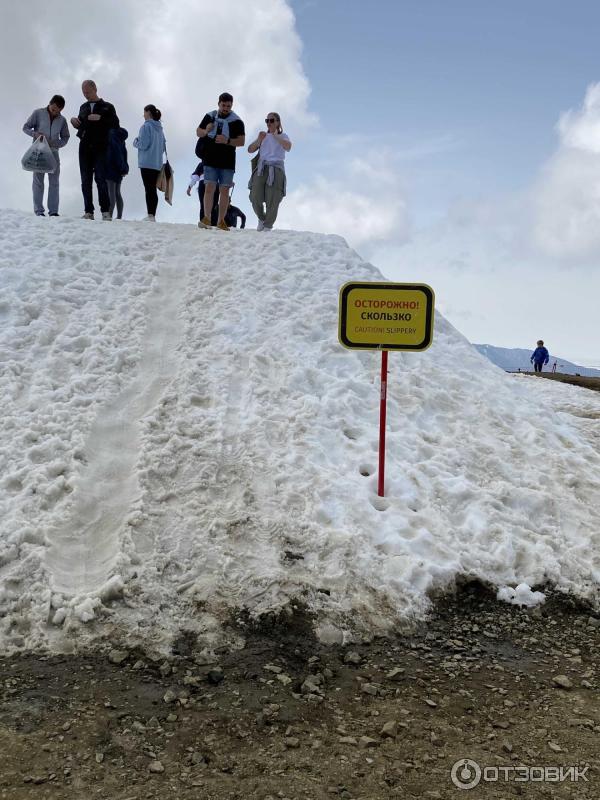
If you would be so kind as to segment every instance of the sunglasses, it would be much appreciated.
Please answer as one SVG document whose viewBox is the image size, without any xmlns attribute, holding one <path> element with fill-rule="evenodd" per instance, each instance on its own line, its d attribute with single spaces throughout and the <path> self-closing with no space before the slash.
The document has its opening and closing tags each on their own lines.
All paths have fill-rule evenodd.
<svg viewBox="0 0 600 800">
<path fill-rule="evenodd" d="M 278 120 L 274 118 L 266 118 L 265 121 L 265 123 L 274 123 L 278 122 Z"/>
</svg>

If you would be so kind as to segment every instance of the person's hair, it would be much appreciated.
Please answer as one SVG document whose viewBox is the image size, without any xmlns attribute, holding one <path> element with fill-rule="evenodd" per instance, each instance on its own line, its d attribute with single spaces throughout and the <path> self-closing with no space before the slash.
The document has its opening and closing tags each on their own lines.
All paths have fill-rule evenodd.
<svg viewBox="0 0 600 800">
<path fill-rule="evenodd" d="M 278 124 L 277 129 L 277 133 L 280 134 L 283 132 L 280 115 L 276 112 L 270 112 L 266 115 L 268 119 L 270 117 L 275 117 L 277 121 Z"/>
<path fill-rule="evenodd" d="M 56 105 L 62 110 L 65 106 L 65 100 L 63 96 L 57 94 L 52 96 L 50 100 L 49 105 L 55 104 Z"/>
<path fill-rule="evenodd" d="M 156 105 L 150 104 L 144 107 L 144 112 L 149 112 L 153 120 L 157 121 L 161 119 L 161 111 L 154 106 Z"/>
<path fill-rule="evenodd" d="M 233 103 L 233 96 L 229 93 L 225 92 L 221 94 L 220 93 L 219 98 L 218 97 L 219 102 L 229 102 Z"/>
<path fill-rule="evenodd" d="M 542 340 L 538 340 L 537 343 L 537 345 L 542 346 L 544 345 L 544 341 Z"/>
<path fill-rule="evenodd" d="M 89 79 L 87 79 L 82 82 L 82 86 L 84 85 L 88 85 L 93 87 L 96 91 L 97 89 L 96 83 L 93 80 Z"/>
</svg>

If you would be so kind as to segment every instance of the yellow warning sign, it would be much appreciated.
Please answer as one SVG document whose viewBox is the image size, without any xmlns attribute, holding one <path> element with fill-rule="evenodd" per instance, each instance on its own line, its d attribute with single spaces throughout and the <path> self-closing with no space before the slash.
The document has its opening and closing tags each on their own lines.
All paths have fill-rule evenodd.
<svg viewBox="0 0 600 800">
<path fill-rule="evenodd" d="M 341 288 L 339 298 L 339 341 L 343 346 L 353 349 L 367 349 L 421 351 L 429 347 L 433 338 L 434 293 L 430 286 L 422 284 L 351 282 Z"/>
</svg>

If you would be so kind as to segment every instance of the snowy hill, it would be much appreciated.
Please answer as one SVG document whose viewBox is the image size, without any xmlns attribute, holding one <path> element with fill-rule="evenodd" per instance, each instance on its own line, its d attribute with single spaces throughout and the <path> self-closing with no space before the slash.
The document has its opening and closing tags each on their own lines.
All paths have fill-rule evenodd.
<svg viewBox="0 0 600 800">
<path fill-rule="evenodd" d="M 532 366 L 530 360 L 534 347 L 530 349 L 496 347 L 488 344 L 473 344 L 475 348 L 497 366 L 507 371 L 532 371 Z M 581 366 L 560 358 L 551 353 L 549 363 L 545 369 L 550 370 L 554 362 L 557 361 L 557 372 L 567 374 L 591 377 L 600 377 L 600 370 Z"/>
<path fill-rule="evenodd" d="M 3 650 L 43 647 L 64 650 L 107 638 L 161 649 L 186 630 L 195 633 L 209 648 L 238 635 L 228 623 L 241 608 L 253 617 L 301 600 L 314 615 L 317 633 L 327 641 L 387 631 L 409 616 L 425 614 L 431 593 L 448 589 L 463 575 L 503 585 L 551 583 L 596 603 L 600 575 L 598 394 L 500 373 L 439 315 L 429 351 L 390 355 L 386 498 L 376 497 L 380 361 L 377 353 L 346 351 L 336 342 L 339 286 L 352 279 L 381 280 L 380 272 L 362 261 L 339 237 L 296 232 L 200 231 L 192 226 L 38 218 L 0 211 L 0 386 L 4 405 L 0 427 L 0 644 Z"/>
</svg>

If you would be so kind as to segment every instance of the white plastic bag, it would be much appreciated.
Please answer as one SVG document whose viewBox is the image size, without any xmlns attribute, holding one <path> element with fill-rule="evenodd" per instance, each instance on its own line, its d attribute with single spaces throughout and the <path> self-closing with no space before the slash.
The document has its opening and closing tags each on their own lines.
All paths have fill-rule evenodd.
<svg viewBox="0 0 600 800">
<path fill-rule="evenodd" d="M 57 165 L 56 160 L 45 138 L 37 138 L 24 155 L 21 161 L 23 169 L 28 171 L 46 173 L 54 173 Z"/>
</svg>

